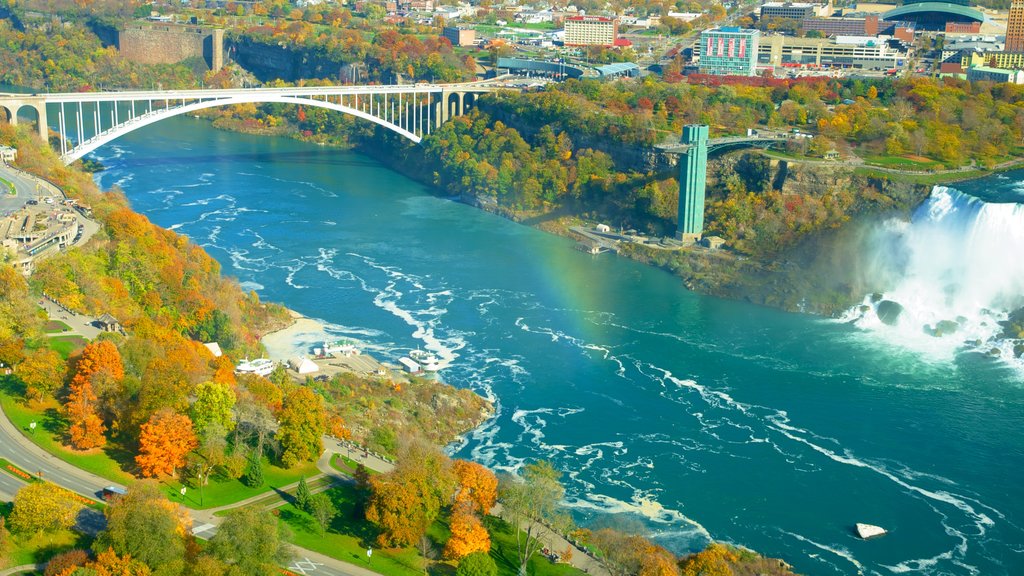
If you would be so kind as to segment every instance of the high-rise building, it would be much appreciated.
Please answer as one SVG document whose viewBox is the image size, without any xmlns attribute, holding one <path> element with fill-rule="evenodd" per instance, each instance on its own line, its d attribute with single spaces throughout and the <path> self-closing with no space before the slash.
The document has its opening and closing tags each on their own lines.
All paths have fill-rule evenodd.
<svg viewBox="0 0 1024 576">
<path fill-rule="evenodd" d="M 708 125 L 687 125 L 683 127 L 681 143 L 689 146 L 686 152 L 679 160 L 680 179 L 677 234 L 677 238 L 685 242 L 695 242 L 701 239 L 703 231 L 706 184 L 706 170 L 709 129 Z"/>
<path fill-rule="evenodd" d="M 760 34 L 758 30 L 724 26 L 703 31 L 698 49 L 700 54 L 699 68 L 701 73 L 719 75 L 730 75 L 753 76 L 755 72 Z"/>
<path fill-rule="evenodd" d="M 1007 29 L 1005 39 L 1005 50 L 1008 52 L 1024 52 L 1024 0 L 1012 0 L 1009 11 Z"/>
<path fill-rule="evenodd" d="M 575 16 L 564 19 L 565 33 L 564 42 L 565 46 L 586 46 L 590 45 L 603 46 L 614 46 L 617 36 L 617 21 L 613 19 L 599 16 Z"/>
</svg>

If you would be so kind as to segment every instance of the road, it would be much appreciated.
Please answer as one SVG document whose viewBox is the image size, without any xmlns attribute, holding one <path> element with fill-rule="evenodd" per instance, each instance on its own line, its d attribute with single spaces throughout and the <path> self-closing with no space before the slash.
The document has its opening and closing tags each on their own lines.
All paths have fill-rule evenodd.
<svg viewBox="0 0 1024 576">
<path fill-rule="evenodd" d="M 16 195 L 9 195 L 6 190 L 0 190 L 0 217 L 5 216 L 23 207 L 29 200 L 36 199 L 42 196 L 53 196 L 55 202 L 63 199 L 60 194 L 40 185 L 38 181 L 26 173 L 17 170 L 0 161 L 0 177 L 15 184 Z"/>
</svg>

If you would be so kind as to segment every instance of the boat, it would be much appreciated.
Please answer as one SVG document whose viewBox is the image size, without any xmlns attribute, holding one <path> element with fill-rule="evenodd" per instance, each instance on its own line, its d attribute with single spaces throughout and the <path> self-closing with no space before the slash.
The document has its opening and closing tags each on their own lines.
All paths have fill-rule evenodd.
<svg viewBox="0 0 1024 576">
<path fill-rule="evenodd" d="M 331 342 L 323 342 L 322 347 L 314 349 L 314 353 L 318 356 L 329 356 L 333 355 L 350 356 L 359 355 L 360 351 L 353 340 L 344 339 Z"/>
<path fill-rule="evenodd" d="M 252 360 L 245 359 L 236 366 L 235 371 L 236 374 L 254 374 L 262 376 L 267 376 L 272 373 L 276 366 L 276 362 L 266 358 L 261 358 Z"/>
<path fill-rule="evenodd" d="M 410 358 L 419 364 L 424 371 L 435 372 L 441 369 L 440 361 L 437 356 L 432 353 L 417 348 L 417 349 L 410 351 L 409 356 Z"/>
<path fill-rule="evenodd" d="M 856 523 L 855 528 L 856 532 L 859 537 L 866 540 L 867 539 L 884 535 L 888 532 L 879 526 L 861 523 Z"/>
</svg>

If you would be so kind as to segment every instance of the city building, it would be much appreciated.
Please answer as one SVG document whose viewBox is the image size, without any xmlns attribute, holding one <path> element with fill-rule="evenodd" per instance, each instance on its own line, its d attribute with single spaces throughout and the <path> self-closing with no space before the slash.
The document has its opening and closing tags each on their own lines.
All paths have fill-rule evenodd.
<svg viewBox="0 0 1024 576">
<path fill-rule="evenodd" d="M 1004 43 L 995 37 L 974 36 L 966 38 L 947 39 L 942 48 L 941 55 L 941 61 L 954 61 L 959 62 L 962 56 L 976 53 L 999 52 L 1003 52 L 1005 49 Z"/>
<path fill-rule="evenodd" d="M 720 27 L 703 31 L 698 46 L 700 58 L 699 65 L 700 72 L 705 74 L 753 76 L 756 69 L 760 32 L 754 29 L 744 29 L 737 27 Z"/>
<path fill-rule="evenodd" d="M 976 34 L 980 32 L 981 23 L 976 21 L 970 22 L 947 22 L 945 29 L 945 34 Z"/>
<path fill-rule="evenodd" d="M 677 239 L 690 243 L 699 241 L 703 233 L 706 184 L 706 168 L 708 148 L 709 127 L 705 125 L 685 125 L 680 142 L 689 146 L 688 150 L 679 160 L 680 177 L 678 213 Z"/>
<path fill-rule="evenodd" d="M 610 18 L 598 16 L 575 16 L 564 19 L 565 35 L 564 45 L 569 46 L 613 46 L 617 37 L 617 21 Z"/>
<path fill-rule="evenodd" d="M 1024 84 L 1024 70 L 1013 70 L 987 67 L 983 66 L 973 66 L 966 69 L 967 80 L 972 81 L 988 81 L 1001 83 Z"/>
<path fill-rule="evenodd" d="M 887 70 L 899 67 L 905 55 L 890 48 L 885 40 L 867 37 L 805 38 L 777 35 L 761 38 L 758 50 L 757 63 L 764 65 L 780 66 L 791 65 L 801 65 L 817 67 L 836 67 Z"/>
<path fill-rule="evenodd" d="M 8 163 L 8 164 L 12 163 L 16 160 L 17 156 L 17 149 L 9 146 L 4 145 L 0 145 L 0 162 Z"/>
<path fill-rule="evenodd" d="M 765 2 L 760 9 L 760 19 L 781 18 L 801 20 L 815 16 L 815 5 L 808 3 L 776 2 Z"/>
<path fill-rule="evenodd" d="M 1005 39 L 1006 51 L 1011 52 L 1024 52 L 1024 0 L 1012 0 L 1008 16 L 1007 29 Z"/>
<path fill-rule="evenodd" d="M 476 35 L 475 30 L 471 28 L 455 27 L 444 27 L 442 36 L 449 40 L 453 46 L 471 46 L 476 44 Z"/>
<path fill-rule="evenodd" d="M 960 60 L 961 67 L 964 69 L 971 67 L 987 67 L 1003 69 L 1017 69 L 1024 68 L 1024 52 L 1011 52 L 1003 51 L 1001 52 L 981 52 L 961 53 Z"/>
<path fill-rule="evenodd" d="M 801 23 L 801 27 L 805 32 L 818 31 L 824 36 L 829 37 L 850 35 L 855 36 L 871 36 L 886 35 L 912 42 L 915 26 L 912 22 L 894 21 L 880 21 L 878 14 L 869 14 L 862 17 L 814 18 L 804 19 Z"/>
<path fill-rule="evenodd" d="M 603 80 L 621 77 L 640 77 L 640 69 L 637 64 L 630 62 L 614 63 L 596 67 L 595 69 L 599 79 Z"/>
</svg>

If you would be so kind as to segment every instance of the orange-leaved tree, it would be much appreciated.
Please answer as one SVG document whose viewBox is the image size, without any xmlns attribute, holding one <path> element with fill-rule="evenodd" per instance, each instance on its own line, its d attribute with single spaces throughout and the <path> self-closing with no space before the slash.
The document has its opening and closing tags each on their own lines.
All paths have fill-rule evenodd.
<svg viewBox="0 0 1024 576">
<path fill-rule="evenodd" d="M 486 553 L 490 551 L 491 544 L 490 537 L 477 514 L 473 510 L 475 505 L 469 501 L 464 501 L 455 505 L 452 513 L 450 525 L 451 531 L 451 536 L 444 549 L 444 558 L 457 560 L 475 552 L 481 552 Z"/>
<path fill-rule="evenodd" d="M 139 452 L 135 459 L 143 476 L 151 476 L 170 475 L 185 463 L 185 456 L 199 444 L 193 429 L 192 421 L 187 416 L 176 413 L 169 409 L 162 409 L 151 416 L 148 422 L 142 425 L 139 438 Z"/>
<path fill-rule="evenodd" d="M 381 529 L 376 542 L 383 547 L 395 547 L 412 545 L 425 532 L 427 525 L 419 492 L 415 486 L 389 475 L 370 477 L 370 496 L 365 512 L 366 519 Z"/>
<path fill-rule="evenodd" d="M 495 504 L 497 495 L 498 480 L 492 471 L 477 463 L 464 460 L 453 460 L 453 470 L 458 481 L 458 491 L 456 495 L 456 502 L 471 502 L 474 511 L 480 514 L 488 514 Z"/>
<path fill-rule="evenodd" d="M 94 384 L 98 382 L 119 382 L 124 378 L 124 372 L 120 354 L 112 342 L 105 340 L 91 343 L 85 347 L 75 366 L 75 371 L 70 383 L 64 410 L 70 424 L 69 433 L 71 444 L 76 448 L 85 450 L 103 446 L 106 441 L 104 434 L 106 427 L 97 413 L 97 397 L 94 390 Z"/>
</svg>

